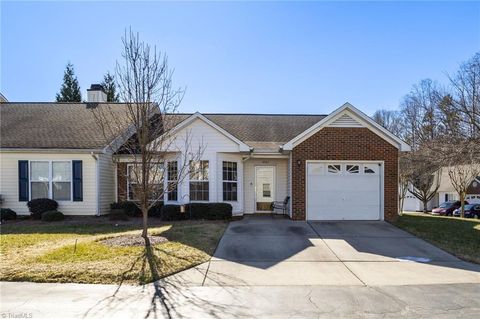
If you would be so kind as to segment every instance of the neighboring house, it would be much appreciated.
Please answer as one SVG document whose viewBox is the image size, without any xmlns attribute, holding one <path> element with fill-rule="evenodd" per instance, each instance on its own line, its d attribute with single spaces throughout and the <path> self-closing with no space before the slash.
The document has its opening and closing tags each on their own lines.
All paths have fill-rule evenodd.
<svg viewBox="0 0 480 319">
<path fill-rule="evenodd" d="M 445 167 L 443 170 L 442 168 L 442 173 L 439 190 L 438 191 L 438 195 L 435 199 L 437 200 L 432 205 L 437 206 L 446 201 L 459 200 L 459 196 L 453 186 L 448 175 L 448 171 Z M 467 190 L 466 200 L 474 202 L 480 202 L 480 176 L 472 181 L 469 186 Z"/>
<path fill-rule="evenodd" d="M 289 195 L 288 215 L 294 220 L 394 220 L 398 215 L 398 152 L 410 150 L 407 145 L 347 102 L 329 115 L 206 114 L 179 114 L 173 142 L 167 150 L 169 157 L 162 165 L 167 172 L 164 187 L 175 178 L 178 168 L 192 163 L 181 163 L 182 143 L 178 143 L 187 133 L 193 137 L 191 145 L 194 149 L 200 144 L 204 149 L 200 163 L 193 163 L 200 170 L 191 181 L 188 175 L 177 189 L 165 194 L 164 202 L 174 204 L 193 202 L 227 202 L 231 204 L 236 215 L 270 211 L 271 201 L 282 201 Z M 9 143 L 1 142 L 1 192 L 5 199 L 4 206 L 26 213 L 25 202 L 21 202 L 22 185 L 34 185 L 41 173 L 52 188 L 56 186 L 54 161 L 83 160 L 82 184 L 83 202 L 75 201 L 73 194 L 64 201 L 59 201 L 59 209 L 68 214 L 100 214 L 108 212 L 108 204 L 113 201 L 131 199 L 132 181 L 128 181 L 128 170 L 133 168 L 129 154 L 114 154 L 115 165 L 106 149 L 107 144 L 97 142 L 98 131 L 91 126 L 83 127 L 93 119 L 86 119 L 85 104 L 20 104 L 13 103 L 1 106 L 18 115 L 2 117 L 2 134 L 4 134 L 3 121 L 9 121 Z M 32 128 L 27 137 L 19 134 L 16 123 L 31 122 L 20 126 Z M 39 171 L 36 164 L 39 160 L 47 161 L 49 170 Z M 33 166 L 36 172 L 25 175 L 22 170 L 23 165 Z M 65 114 L 53 121 L 43 122 L 41 117 L 58 117 L 57 112 Z M 44 134 L 43 125 L 48 125 L 58 134 Z M 65 121 L 64 117 L 77 118 L 77 124 Z M 65 186 L 75 193 L 75 181 Z M 58 144 L 59 140 L 68 139 L 68 147 Z M 29 108 L 38 110 L 39 114 L 29 114 Z M 74 168 L 65 164 L 63 173 Z M 48 195 L 55 198 L 55 193 L 49 190 Z"/>
<path fill-rule="evenodd" d="M 28 214 L 27 202 L 34 198 L 46 197 L 55 199 L 59 204 L 59 210 L 68 215 L 88 215 L 103 214 L 109 212 L 109 204 L 115 200 L 115 170 L 108 144 L 117 137 L 112 137 L 110 141 L 105 141 L 104 135 L 100 131 L 91 112 L 87 107 L 89 103 L 1 103 L 0 109 L 0 194 L 3 200 L 2 207 L 8 207 L 20 214 Z M 122 104 L 118 104 L 119 112 Z"/>
<path fill-rule="evenodd" d="M 435 196 L 429 201 L 428 206 L 429 211 L 433 208 L 438 207 L 442 203 L 446 201 L 459 200 L 459 196 L 457 192 L 454 188 L 450 180 L 447 169 L 443 167 L 440 179 L 440 185 L 438 190 Z M 480 203 L 480 175 L 472 181 L 467 190 L 466 201 L 474 203 Z M 423 211 L 423 203 L 410 193 L 407 192 L 404 203 L 404 211 Z"/>
</svg>

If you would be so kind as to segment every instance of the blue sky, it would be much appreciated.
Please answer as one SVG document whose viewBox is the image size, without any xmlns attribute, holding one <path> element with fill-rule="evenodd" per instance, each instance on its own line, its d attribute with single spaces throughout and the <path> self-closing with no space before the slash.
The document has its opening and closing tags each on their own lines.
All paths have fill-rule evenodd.
<svg viewBox="0 0 480 319">
<path fill-rule="evenodd" d="M 394 109 L 413 84 L 424 78 L 432 78 L 446 84 L 446 73 L 453 73 L 459 64 L 480 50 L 480 3 L 470 2 L 268 2 L 210 2 L 206 3 L 172 2 L 9 2 L 1 1 L 1 73 L 0 91 L 11 101 L 53 101 L 61 84 L 64 68 L 68 61 L 73 63 L 85 99 L 89 84 L 100 82 L 105 72 L 114 69 L 115 61 L 120 58 L 121 37 L 125 29 L 131 26 L 145 40 L 168 54 L 170 65 L 175 68 L 175 84 L 188 88 L 180 111 L 263 113 L 328 113 L 348 100 L 370 115 L 378 108 Z"/>
</svg>

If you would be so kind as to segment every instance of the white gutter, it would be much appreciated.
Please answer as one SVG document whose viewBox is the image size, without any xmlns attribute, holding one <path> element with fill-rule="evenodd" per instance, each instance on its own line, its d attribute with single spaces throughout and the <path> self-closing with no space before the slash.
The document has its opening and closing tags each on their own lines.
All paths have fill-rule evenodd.
<svg viewBox="0 0 480 319">
<path fill-rule="evenodd" d="M 38 153 L 77 153 L 98 154 L 103 153 L 103 149 L 61 149 L 57 148 L 53 149 L 31 148 L 0 148 L 0 152 L 26 153 L 33 153 L 31 152 Z"/>
<path fill-rule="evenodd" d="M 99 180 L 100 182 L 99 173 L 99 156 L 93 152 L 90 153 L 92 154 L 90 154 L 95 161 L 95 171 L 96 177 L 95 190 L 96 210 L 96 216 L 99 216 L 100 214 L 100 200 L 99 193 L 100 189 Z"/>
</svg>

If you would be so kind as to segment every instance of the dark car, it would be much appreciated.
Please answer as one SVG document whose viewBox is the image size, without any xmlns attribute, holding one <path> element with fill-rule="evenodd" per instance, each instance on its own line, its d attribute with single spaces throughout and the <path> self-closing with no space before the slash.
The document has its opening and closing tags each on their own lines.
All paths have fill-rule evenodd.
<svg viewBox="0 0 480 319">
<path fill-rule="evenodd" d="M 469 204 L 464 206 L 464 217 L 467 218 L 480 218 L 480 204 Z M 453 211 L 453 216 L 461 216 L 461 208 L 458 208 Z"/>
<path fill-rule="evenodd" d="M 436 215 L 447 216 L 453 215 L 453 211 L 458 208 L 462 206 L 460 201 L 448 201 L 443 203 L 437 208 L 432 209 L 432 215 Z M 469 203 L 465 201 L 466 206 Z"/>
</svg>

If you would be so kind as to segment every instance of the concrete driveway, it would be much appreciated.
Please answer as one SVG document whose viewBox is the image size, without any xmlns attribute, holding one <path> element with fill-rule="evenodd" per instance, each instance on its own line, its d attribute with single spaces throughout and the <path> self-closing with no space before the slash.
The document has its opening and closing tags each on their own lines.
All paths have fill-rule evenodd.
<svg viewBox="0 0 480 319">
<path fill-rule="evenodd" d="M 231 223 L 220 242 L 211 262 L 176 276 L 183 281 L 194 285 L 213 286 L 271 286 L 294 285 L 334 285 L 338 286 L 367 285 L 406 285 L 468 283 L 480 283 L 480 266 L 464 262 L 436 247 L 385 222 L 342 221 L 338 222 L 304 222 L 278 218 L 251 216 Z"/>
<path fill-rule="evenodd" d="M 435 247 L 384 222 L 364 222 L 306 223 L 268 217 L 251 217 L 231 223 L 220 242 L 213 259 L 209 262 L 154 283 L 143 286 L 16 283 L 0 283 L 0 316 L 5 318 L 124 318 L 368 318 L 477 318 L 480 311 L 480 266 L 463 262 Z M 429 262 L 404 261 L 413 257 L 420 257 Z"/>
</svg>

